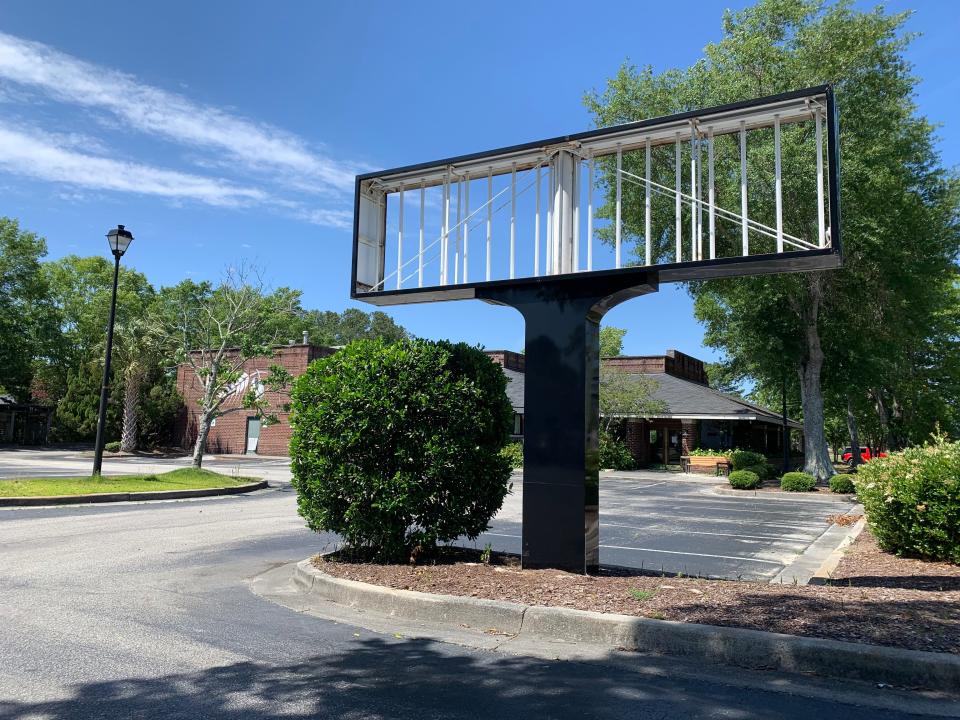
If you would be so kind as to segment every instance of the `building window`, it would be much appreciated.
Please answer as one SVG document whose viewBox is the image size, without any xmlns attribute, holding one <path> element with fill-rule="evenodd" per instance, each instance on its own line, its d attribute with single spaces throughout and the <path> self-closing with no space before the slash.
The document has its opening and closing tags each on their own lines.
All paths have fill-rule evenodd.
<svg viewBox="0 0 960 720">
<path fill-rule="evenodd" d="M 518 413 L 514 413 L 513 422 L 513 430 L 512 434 L 515 436 L 523 436 L 523 415 Z"/>
</svg>

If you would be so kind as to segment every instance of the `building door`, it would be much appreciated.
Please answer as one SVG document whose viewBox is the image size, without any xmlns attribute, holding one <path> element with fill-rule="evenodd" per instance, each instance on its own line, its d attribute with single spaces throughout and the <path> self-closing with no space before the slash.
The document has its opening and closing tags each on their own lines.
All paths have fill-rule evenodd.
<svg viewBox="0 0 960 720">
<path fill-rule="evenodd" d="M 261 426 L 260 418 L 250 417 L 247 420 L 246 445 L 245 454 L 256 454 L 259 438 Z"/>
</svg>

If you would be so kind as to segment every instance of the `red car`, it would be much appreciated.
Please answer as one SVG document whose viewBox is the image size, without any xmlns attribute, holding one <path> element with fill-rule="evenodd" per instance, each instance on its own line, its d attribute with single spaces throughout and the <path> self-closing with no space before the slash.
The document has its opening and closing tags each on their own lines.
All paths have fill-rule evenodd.
<svg viewBox="0 0 960 720">
<path fill-rule="evenodd" d="M 860 449 L 860 455 L 863 462 L 867 462 L 875 457 L 886 458 L 888 453 L 880 451 L 875 453 L 869 446 L 862 446 Z M 852 459 L 852 454 L 851 447 L 845 447 L 841 458 L 844 463 L 850 463 Z"/>
</svg>

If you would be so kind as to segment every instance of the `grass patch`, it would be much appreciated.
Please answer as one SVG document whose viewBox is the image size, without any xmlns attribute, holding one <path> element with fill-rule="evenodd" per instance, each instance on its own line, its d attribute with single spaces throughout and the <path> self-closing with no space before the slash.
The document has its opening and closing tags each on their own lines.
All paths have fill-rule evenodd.
<svg viewBox="0 0 960 720">
<path fill-rule="evenodd" d="M 0 479 L 0 497 L 19 497 L 73 495 L 119 492 L 140 492 L 231 487 L 256 482 L 258 478 L 228 476 L 201 469 L 182 468 L 161 474 L 86 477 Z"/>
<path fill-rule="evenodd" d="M 655 590 L 651 590 L 629 589 L 629 595 L 634 599 L 640 601 L 645 601 L 653 597 L 655 593 Z"/>
</svg>

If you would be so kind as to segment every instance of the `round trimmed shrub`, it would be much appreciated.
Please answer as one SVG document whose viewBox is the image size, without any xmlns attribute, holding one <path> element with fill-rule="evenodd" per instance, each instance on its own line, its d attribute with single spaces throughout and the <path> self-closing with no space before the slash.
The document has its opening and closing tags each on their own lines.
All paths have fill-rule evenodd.
<svg viewBox="0 0 960 720">
<path fill-rule="evenodd" d="M 863 503 L 870 528 L 882 548 L 897 554 L 960 563 L 960 442 L 950 443 L 938 438 L 934 444 L 908 449 L 887 458 L 876 458 L 862 465 L 854 482 L 859 500 Z"/>
<path fill-rule="evenodd" d="M 316 361 L 296 380 L 291 396 L 291 470 L 300 513 L 313 531 L 339 533 L 353 552 L 380 561 L 402 561 L 432 552 L 437 543 L 451 541 L 462 535 L 473 539 L 486 529 L 510 488 L 511 461 L 501 453 L 512 427 L 513 411 L 505 392 L 507 380 L 501 369 L 480 350 L 461 343 L 404 340 L 390 345 L 380 340 L 357 341 L 333 355 Z"/>
<path fill-rule="evenodd" d="M 850 494 L 855 492 L 855 488 L 854 483 L 850 475 L 842 474 L 837 474 L 830 478 L 829 482 L 830 488 L 833 493 L 837 493 Z"/>
<path fill-rule="evenodd" d="M 604 469 L 625 470 L 632 470 L 636 468 L 636 462 L 625 443 L 602 432 L 599 439 L 599 458 L 600 468 Z"/>
<path fill-rule="evenodd" d="M 731 486 L 736 489 L 742 489 L 746 490 L 759 488 L 761 481 L 760 477 L 754 472 L 750 470 L 736 470 L 731 472 L 728 479 Z"/>
<path fill-rule="evenodd" d="M 730 455 L 730 460 L 733 470 L 741 470 L 749 468 L 753 466 L 766 464 L 766 457 L 759 453 L 746 450 L 734 450 Z"/>
<path fill-rule="evenodd" d="M 816 480 L 812 475 L 802 472 L 789 472 L 782 476 L 780 484 L 781 490 L 793 492 L 805 492 L 812 491 L 816 486 Z"/>
<path fill-rule="evenodd" d="M 107 452 L 115 453 L 120 451 L 121 444 L 120 441 L 112 441 L 104 444 L 104 450 Z"/>
</svg>

